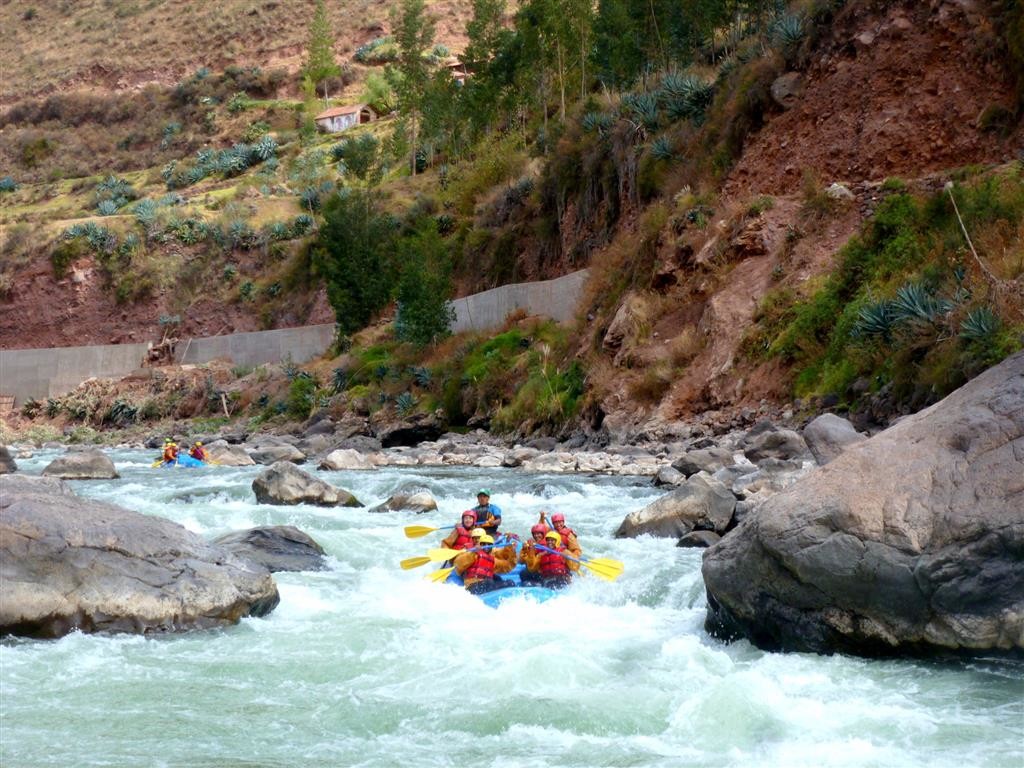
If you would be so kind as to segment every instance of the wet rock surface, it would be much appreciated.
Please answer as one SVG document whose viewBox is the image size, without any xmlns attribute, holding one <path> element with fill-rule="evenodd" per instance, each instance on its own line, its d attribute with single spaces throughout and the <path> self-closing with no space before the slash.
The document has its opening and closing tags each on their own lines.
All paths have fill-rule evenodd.
<svg viewBox="0 0 1024 768">
<path fill-rule="evenodd" d="M 113 462 L 108 456 L 101 451 L 92 449 L 69 452 L 59 457 L 44 468 L 42 475 L 65 479 L 115 479 L 119 477 Z"/>
<path fill-rule="evenodd" d="M 212 543 L 228 550 L 241 560 L 251 563 L 270 572 L 291 571 L 317 571 L 326 570 L 325 551 L 312 537 L 294 526 L 285 525 L 260 527 L 227 533 L 216 538 Z"/>
<path fill-rule="evenodd" d="M 255 478 L 252 485 L 258 503 L 267 504 L 311 504 L 319 506 L 336 506 L 357 507 L 363 505 L 352 494 L 345 490 L 334 486 L 300 469 L 289 461 L 280 461 L 272 465 Z"/>
</svg>

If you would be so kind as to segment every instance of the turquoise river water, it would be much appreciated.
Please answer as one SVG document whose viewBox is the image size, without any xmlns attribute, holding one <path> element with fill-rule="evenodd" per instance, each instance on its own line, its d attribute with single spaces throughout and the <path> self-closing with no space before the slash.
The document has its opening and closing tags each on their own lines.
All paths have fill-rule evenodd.
<svg viewBox="0 0 1024 768">
<path fill-rule="evenodd" d="M 179 766 L 249 768 L 300 766 L 771 766 L 1020 767 L 1024 764 L 1024 667 L 1002 661 L 947 664 L 760 652 L 745 641 L 726 646 L 703 632 L 705 604 L 698 551 L 677 549 L 671 539 L 614 540 L 612 534 L 624 515 L 660 495 L 645 479 L 526 475 L 515 471 L 420 468 L 320 474 L 373 505 L 407 482 L 430 488 L 442 510 L 428 515 L 370 514 L 364 510 L 256 505 L 250 484 L 260 468 L 151 470 L 149 453 L 114 452 L 122 479 L 76 483 L 77 492 L 174 520 L 205 537 L 256 525 L 295 524 L 318 540 L 331 556 L 327 572 L 276 574 L 282 602 L 272 615 L 223 630 L 160 637 L 71 635 L 58 641 L 5 640 L 0 646 L 0 765 L 11 768 L 42 766 Z M 424 570 L 401 571 L 398 560 L 425 552 L 439 537 L 407 540 L 401 528 L 410 523 L 449 525 L 484 483 L 505 513 L 504 529 L 525 534 L 541 509 L 566 512 L 589 555 L 620 558 L 627 570 L 616 583 L 582 578 L 563 595 L 542 605 L 518 599 L 493 610 L 458 588 L 423 581 Z M 38 473 L 55 454 L 43 451 L 19 466 Z"/>
</svg>

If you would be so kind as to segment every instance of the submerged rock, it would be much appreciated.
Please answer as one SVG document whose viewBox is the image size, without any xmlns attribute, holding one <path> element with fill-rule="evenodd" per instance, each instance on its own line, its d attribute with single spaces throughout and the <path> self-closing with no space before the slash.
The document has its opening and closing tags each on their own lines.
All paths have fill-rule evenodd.
<svg viewBox="0 0 1024 768">
<path fill-rule="evenodd" d="M 88 449 L 66 453 L 52 462 L 41 472 L 45 476 L 50 476 L 65 479 L 115 479 L 120 477 L 111 459 L 101 451 L 94 449 Z"/>
<path fill-rule="evenodd" d="M 358 507 L 363 505 L 352 494 L 345 490 L 329 484 L 300 469 L 289 461 L 281 461 L 275 463 L 258 475 L 251 484 L 259 504 L 311 504 L 319 506 L 337 506 Z"/>
<path fill-rule="evenodd" d="M 904 652 L 1024 650 L 1024 376 L 1024 353 L 1019 353 L 971 381 L 939 403 L 846 450 L 834 460 L 759 504 L 732 533 L 704 554 L 703 573 L 709 599 L 708 629 L 720 636 L 746 636 L 762 648 L 825 652 L 839 651 L 873 655 Z"/>
<path fill-rule="evenodd" d="M 325 551 L 312 537 L 294 526 L 285 525 L 260 527 L 227 533 L 214 539 L 213 543 L 228 550 L 242 560 L 250 562 L 271 572 L 290 571 L 317 571 L 326 570 Z"/>
<path fill-rule="evenodd" d="M 113 505 L 79 497 L 58 479 L 28 477 L 18 474 L 0 479 L 0 634 L 55 638 L 75 630 L 143 633 L 188 630 L 236 623 L 241 617 L 267 615 L 280 599 L 273 579 L 264 569 L 254 569 L 222 548 L 207 543 L 183 527 L 164 518 L 136 513 Z"/>
<path fill-rule="evenodd" d="M 410 493 L 397 492 L 384 502 L 370 509 L 369 512 L 378 513 L 397 511 L 411 511 L 418 514 L 437 510 L 437 503 L 429 491 L 421 490 Z"/>
</svg>

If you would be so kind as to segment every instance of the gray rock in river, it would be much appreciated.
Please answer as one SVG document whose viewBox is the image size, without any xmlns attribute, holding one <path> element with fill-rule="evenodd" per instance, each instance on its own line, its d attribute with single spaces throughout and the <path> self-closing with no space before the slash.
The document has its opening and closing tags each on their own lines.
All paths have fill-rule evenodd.
<svg viewBox="0 0 1024 768">
<path fill-rule="evenodd" d="M 212 464 L 224 466 L 251 466 L 255 464 L 253 460 L 240 445 L 232 444 L 221 438 L 204 446 Z"/>
<path fill-rule="evenodd" d="M 395 511 L 411 511 L 418 514 L 437 510 L 437 502 L 429 492 L 423 490 L 413 493 L 395 493 L 384 502 L 370 509 L 371 513 L 379 513 Z"/>
<path fill-rule="evenodd" d="M 12 473 L 17 471 L 17 465 L 9 450 L 6 446 L 0 445 L 0 474 L 5 474 Z"/>
<path fill-rule="evenodd" d="M 721 540 L 721 535 L 712 531 L 702 530 L 694 530 L 680 538 L 677 543 L 677 547 L 684 548 L 706 548 L 711 546 Z"/>
<path fill-rule="evenodd" d="M 204 628 L 236 623 L 241 617 L 267 615 L 280 600 L 273 578 L 263 569 L 255 570 L 220 547 L 210 545 L 180 525 L 156 516 L 139 514 L 107 503 L 77 497 L 62 480 L 17 475 L 0 477 L 0 634 L 58 638 L 74 630 L 146 633 Z"/>
<path fill-rule="evenodd" d="M 223 547 L 242 560 L 251 562 L 271 572 L 290 571 L 319 571 L 327 569 L 322 546 L 306 533 L 292 525 L 259 527 L 227 533 L 213 540 L 213 544 Z"/>
<path fill-rule="evenodd" d="M 345 490 L 329 484 L 300 469 L 289 461 L 281 461 L 275 463 L 258 475 L 251 484 L 259 504 L 311 504 L 319 506 L 337 506 L 356 507 L 363 506 L 352 494 Z"/>
<path fill-rule="evenodd" d="M 41 473 L 45 476 L 50 476 L 65 479 L 117 479 L 119 475 L 111 459 L 101 451 L 96 449 L 86 449 L 67 453 L 51 462 Z"/>
<path fill-rule="evenodd" d="M 834 460 L 759 505 L 732 533 L 704 554 L 703 573 L 709 599 L 708 630 L 722 636 L 744 635 L 763 648 L 877 654 L 906 652 L 1024 650 L 1024 353 L 1019 353 L 971 381 L 939 403 L 846 450 Z"/>
<path fill-rule="evenodd" d="M 247 451 L 252 460 L 257 464 L 269 465 L 280 462 L 304 463 L 307 457 L 303 452 L 293 445 L 287 444 L 277 444 L 265 445 L 261 444 Z"/>
<path fill-rule="evenodd" d="M 865 440 L 866 436 L 858 432 L 848 420 L 831 413 L 824 413 L 813 420 L 803 429 L 803 437 L 808 447 L 819 465 L 825 465 L 835 458 L 849 446 Z"/>
<path fill-rule="evenodd" d="M 719 482 L 705 474 L 698 474 L 690 478 L 675 490 L 645 507 L 626 516 L 615 534 L 616 538 L 632 538 L 644 534 L 679 538 L 696 528 L 724 532 L 730 523 L 736 502 L 735 496 Z"/>
</svg>

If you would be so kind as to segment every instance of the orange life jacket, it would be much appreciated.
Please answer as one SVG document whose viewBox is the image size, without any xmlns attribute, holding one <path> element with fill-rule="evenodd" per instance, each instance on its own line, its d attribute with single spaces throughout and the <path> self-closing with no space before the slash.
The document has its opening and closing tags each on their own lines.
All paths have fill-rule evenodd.
<svg viewBox="0 0 1024 768">
<path fill-rule="evenodd" d="M 164 449 L 163 456 L 163 460 L 167 462 L 172 462 L 176 460 L 178 453 L 177 449 L 171 446 L 169 446 Z"/>
<path fill-rule="evenodd" d="M 452 548 L 455 549 L 470 549 L 473 545 L 473 541 L 469 530 L 458 524 L 455 529 L 458 534 L 457 538 Z"/>
<path fill-rule="evenodd" d="M 539 572 L 541 576 L 546 577 L 568 575 L 568 569 L 565 558 L 558 554 L 540 549 Z M 564 551 L 563 549 L 557 551 Z"/>
<path fill-rule="evenodd" d="M 476 553 L 477 557 L 476 561 L 464 572 L 463 576 L 464 580 L 475 579 L 492 579 L 495 574 L 495 559 L 492 553 L 488 551 L 481 551 Z"/>
</svg>

